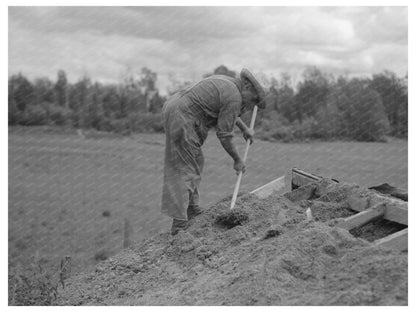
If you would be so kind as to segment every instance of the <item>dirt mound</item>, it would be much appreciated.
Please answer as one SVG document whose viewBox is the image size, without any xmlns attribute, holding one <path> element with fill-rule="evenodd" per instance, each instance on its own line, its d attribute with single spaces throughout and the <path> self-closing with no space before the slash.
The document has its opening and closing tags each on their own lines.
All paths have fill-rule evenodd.
<svg viewBox="0 0 416 312">
<path fill-rule="evenodd" d="M 65 305 L 407 305 L 407 253 L 376 247 L 369 242 L 335 226 L 334 220 L 354 214 L 348 207 L 348 195 L 358 190 L 359 186 L 322 182 L 312 198 L 299 195 L 302 190 L 284 196 L 272 195 L 264 200 L 252 195 L 243 195 L 237 202 L 239 221 L 217 218 L 229 209 L 230 198 L 225 199 L 191 221 L 189 229 L 174 236 L 165 233 L 144 241 L 110 259 L 99 264 L 94 272 L 77 275 L 68 280 L 65 289 L 60 292 L 58 304 Z M 315 221 L 306 221 L 305 210 L 311 208 Z"/>
</svg>

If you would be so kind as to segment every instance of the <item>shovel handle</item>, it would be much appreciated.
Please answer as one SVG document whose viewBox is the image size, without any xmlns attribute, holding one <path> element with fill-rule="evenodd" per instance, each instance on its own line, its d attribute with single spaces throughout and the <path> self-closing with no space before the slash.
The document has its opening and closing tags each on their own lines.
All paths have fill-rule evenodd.
<svg viewBox="0 0 416 312">
<path fill-rule="evenodd" d="M 239 190 L 242 177 L 242 172 L 240 172 L 238 176 L 236 185 L 235 186 L 230 209 L 233 209 L 234 207 L 236 202 L 237 196 Z M 253 112 L 250 124 L 250 129 L 254 129 L 254 126 L 258 108 L 257 104 L 256 106 L 254 106 Z M 243 160 L 244 164 L 245 163 L 247 158 L 248 152 L 250 145 L 250 140 L 247 140 Z"/>
</svg>

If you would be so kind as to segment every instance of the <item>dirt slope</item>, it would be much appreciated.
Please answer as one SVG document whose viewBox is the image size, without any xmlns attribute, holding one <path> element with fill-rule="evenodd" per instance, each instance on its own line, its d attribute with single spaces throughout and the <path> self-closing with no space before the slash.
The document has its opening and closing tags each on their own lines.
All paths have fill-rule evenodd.
<svg viewBox="0 0 416 312">
<path fill-rule="evenodd" d="M 357 192 L 367 193 L 356 185 L 327 183 L 323 181 L 314 199 L 304 198 L 308 190 L 300 190 L 281 196 L 273 195 L 266 199 L 261 200 L 252 195 L 243 195 L 237 202 L 237 210 L 248 216 L 248 220 L 231 228 L 217 222 L 217 217 L 229 209 L 230 197 L 218 203 L 192 221 L 189 229 L 173 237 L 168 232 L 146 240 L 97 265 L 94 272 L 77 275 L 68 280 L 58 299 L 59 305 L 407 305 L 407 253 L 375 247 L 363 238 L 356 238 L 347 231 L 334 226 L 336 219 L 354 214 L 348 207 L 348 197 Z M 310 206 L 315 220 L 306 222 L 305 211 Z M 392 230 L 387 228 L 385 234 Z"/>
</svg>

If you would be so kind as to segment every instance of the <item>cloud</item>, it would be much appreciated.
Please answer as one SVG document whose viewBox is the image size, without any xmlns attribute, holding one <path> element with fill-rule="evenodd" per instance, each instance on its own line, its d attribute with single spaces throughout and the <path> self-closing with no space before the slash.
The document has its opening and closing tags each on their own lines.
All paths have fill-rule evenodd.
<svg viewBox="0 0 416 312">
<path fill-rule="evenodd" d="M 69 79 L 76 80 L 86 73 L 95 80 L 116 81 L 127 67 L 137 70 L 145 66 L 158 73 L 160 87 L 165 88 L 169 82 L 168 76 L 173 73 L 185 80 L 196 80 L 222 63 L 235 71 L 245 66 L 277 76 L 283 71 L 296 75 L 307 66 L 314 65 L 337 73 L 346 72 L 368 75 L 386 68 L 405 75 L 407 68 L 407 8 L 403 7 L 9 7 L 9 75 L 20 70 L 31 77 L 42 76 L 55 77 L 58 69 L 67 70 Z"/>
<path fill-rule="evenodd" d="M 233 37 L 246 34 L 251 31 L 253 24 L 247 16 L 251 8 L 183 7 L 68 7 L 63 8 L 57 7 L 48 7 L 44 8 L 34 7 L 14 7 L 9 10 L 9 15 L 21 25 L 30 27 L 42 32 L 71 33 L 81 30 L 88 32 L 100 33 L 104 35 L 111 34 L 144 38 L 153 38 L 189 42 L 197 39 Z"/>
<path fill-rule="evenodd" d="M 132 37 L 128 39 L 118 35 L 111 35 L 103 36 L 97 33 L 79 32 L 70 33 L 63 36 L 56 33 L 41 33 L 27 29 L 15 28 L 14 33 L 15 39 L 9 41 L 9 70 L 11 65 L 18 68 L 20 64 L 27 64 L 48 76 L 56 73 L 58 69 L 64 69 L 74 73 L 77 78 L 84 74 L 95 76 L 107 81 L 117 81 L 120 75 L 127 67 L 140 68 L 146 66 L 152 68 L 164 68 L 167 57 L 166 49 L 180 56 L 173 59 L 170 66 L 178 66 L 190 56 L 177 45 L 157 39 L 137 38 Z"/>
<path fill-rule="evenodd" d="M 379 43 L 388 42 L 407 45 L 408 31 L 408 11 L 406 7 L 344 7 L 336 8 L 336 7 L 329 11 L 334 15 L 341 18 L 345 18 L 353 22 L 358 38 L 369 43 Z"/>
<path fill-rule="evenodd" d="M 274 20 L 270 19 L 270 26 L 264 30 L 265 35 L 273 36 L 283 43 L 288 44 L 293 44 L 299 46 L 307 46 L 336 45 L 344 45 L 355 39 L 355 35 L 352 23 L 348 20 L 338 19 L 314 9 L 312 10 L 294 10 L 286 15 L 279 18 L 278 23 Z"/>
</svg>

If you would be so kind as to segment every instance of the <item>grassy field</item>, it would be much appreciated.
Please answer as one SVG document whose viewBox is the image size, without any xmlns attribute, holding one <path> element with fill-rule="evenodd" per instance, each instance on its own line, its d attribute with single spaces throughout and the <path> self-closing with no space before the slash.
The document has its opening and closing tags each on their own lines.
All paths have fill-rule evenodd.
<svg viewBox="0 0 416 312">
<path fill-rule="evenodd" d="M 13 266 L 36 255 L 41 262 L 57 265 L 62 256 L 71 254 L 75 271 L 88 268 L 99 260 L 116 253 L 123 247 L 124 228 L 127 220 L 131 228 L 131 241 L 135 241 L 169 229 L 171 219 L 160 214 L 160 200 L 163 172 L 164 138 L 163 134 L 142 134 L 129 137 L 99 136 L 82 138 L 71 131 L 64 133 L 50 132 L 35 128 L 9 128 L 9 264 Z M 247 164 L 247 172 L 243 177 L 240 191 L 249 191 L 285 174 L 291 167 L 297 167 L 314 173 L 367 187 L 385 183 L 407 189 L 408 177 L 408 141 L 396 141 L 388 143 L 327 142 L 323 143 L 284 144 L 256 141 L 250 149 Z M 201 205 L 206 206 L 232 194 L 236 178 L 231 162 L 212 132 L 204 147 L 205 165 L 201 189 Z M 238 148 L 243 154 L 244 144 L 241 138 L 236 138 Z"/>
</svg>

